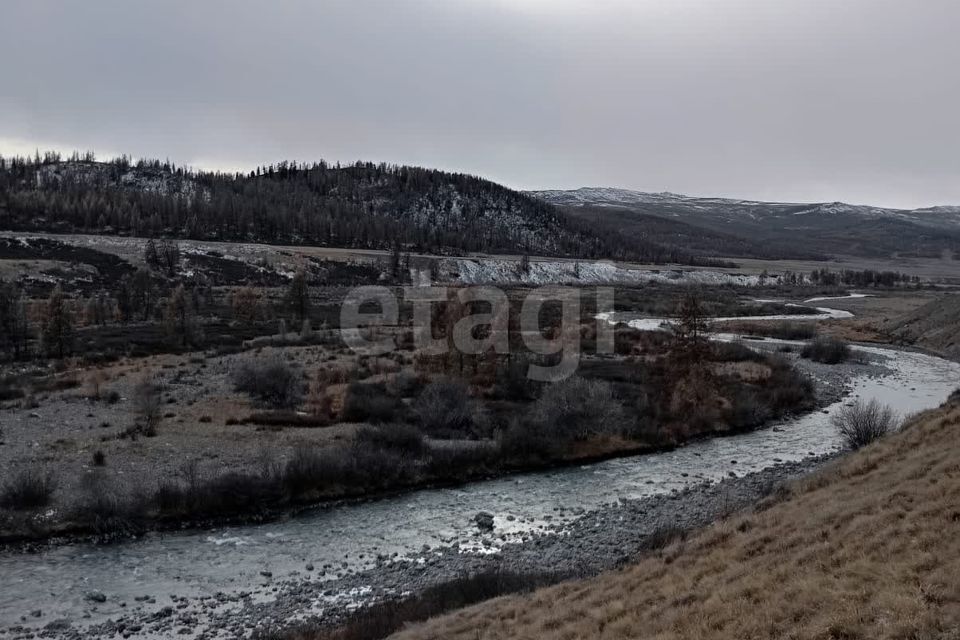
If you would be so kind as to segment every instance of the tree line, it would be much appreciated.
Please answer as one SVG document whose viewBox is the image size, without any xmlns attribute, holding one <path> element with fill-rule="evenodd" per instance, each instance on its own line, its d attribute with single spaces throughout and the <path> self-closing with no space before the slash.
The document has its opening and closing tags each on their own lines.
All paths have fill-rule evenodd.
<svg viewBox="0 0 960 640">
<path fill-rule="evenodd" d="M 812 283 L 828 286 L 843 285 L 861 287 L 892 287 L 905 284 L 915 284 L 920 282 L 919 276 L 912 276 L 908 274 L 889 270 L 874 270 L 873 269 L 833 271 L 823 268 L 811 272 L 809 278 Z"/>
</svg>

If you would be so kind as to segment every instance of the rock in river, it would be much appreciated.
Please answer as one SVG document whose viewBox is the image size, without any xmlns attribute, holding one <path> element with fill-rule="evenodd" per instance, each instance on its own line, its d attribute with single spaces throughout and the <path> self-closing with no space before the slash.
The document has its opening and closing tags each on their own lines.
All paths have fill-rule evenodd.
<svg viewBox="0 0 960 640">
<path fill-rule="evenodd" d="M 487 512 L 480 512 L 473 518 L 478 528 L 485 531 L 492 531 L 494 528 L 494 515 Z"/>
</svg>

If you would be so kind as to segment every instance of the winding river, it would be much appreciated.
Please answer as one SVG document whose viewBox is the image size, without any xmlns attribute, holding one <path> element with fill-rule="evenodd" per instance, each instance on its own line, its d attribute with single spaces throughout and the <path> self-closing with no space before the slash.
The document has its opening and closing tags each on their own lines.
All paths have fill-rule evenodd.
<svg viewBox="0 0 960 640">
<path fill-rule="evenodd" d="M 424 546 L 458 545 L 463 552 L 492 553 L 500 543 L 561 526 L 583 513 L 621 500 L 674 491 L 706 481 L 718 481 L 733 472 L 740 475 L 775 465 L 833 451 L 839 444 L 829 419 L 849 398 L 807 416 L 744 435 L 700 441 L 674 451 L 609 461 L 592 465 L 478 482 L 456 488 L 419 491 L 384 500 L 314 510 L 293 518 L 266 524 L 147 536 L 142 539 L 108 546 L 76 544 L 55 547 L 37 554 L 0 554 L 0 637 L 20 637 L 57 619 L 68 619 L 76 631 L 137 609 L 147 615 L 171 604 L 170 594 L 189 599 L 245 591 L 261 601 L 273 598 L 276 581 L 294 579 L 335 579 L 339 574 L 371 568 L 379 557 L 415 557 L 424 552 Z M 848 382 L 854 395 L 867 399 L 877 398 L 904 415 L 938 406 L 960 384 L 960 364 L 924 354 L 877 347 L 857 347 L 859 351 L 883 362 L 886 374 L 859 376 Z M 471 518 L 481 510 L 495 514 L 496 534 L 479 535 Z M 92 602 L 87 596 L 94 591 L 104 594 L 106 602 Z M 41 618 L 30 615 L 39 609 Z"/>
</svg>

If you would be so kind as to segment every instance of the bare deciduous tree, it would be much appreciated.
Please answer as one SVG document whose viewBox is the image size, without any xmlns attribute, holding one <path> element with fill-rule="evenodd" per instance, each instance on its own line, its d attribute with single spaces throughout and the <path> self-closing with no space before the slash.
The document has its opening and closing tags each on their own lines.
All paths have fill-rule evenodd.
<svg viewBox="0 0 960 640">
<path fill-rule="evenodd" d="M 261 293 L 252 287 L 242 287 L 233 293 L 231 297 L 231 307 L 234 319 L 247 324 L 252 324 L 263 319 L 264 311 Z"/>
<path fill-rule="evenodd" d="M 892 408 L 874 399 L 868 402 L 858 399 L 854 403 L 844 406 L 833 419 L 833 423 L 847 447 L 855 450 L 883 437 L 897 428 L 899 422 L 899 418 Z"/>
<path fill-rule="evenodd" d="M 140 422 L 137 426 L 137 432 L 148 437 L 155 436 L 161 420 L 162 402 L 162 386 L 157 380 L 150 376 L 145 376 L 137 384 L 134 389 L 133 396 L 134 407 Z"/>
</svg>

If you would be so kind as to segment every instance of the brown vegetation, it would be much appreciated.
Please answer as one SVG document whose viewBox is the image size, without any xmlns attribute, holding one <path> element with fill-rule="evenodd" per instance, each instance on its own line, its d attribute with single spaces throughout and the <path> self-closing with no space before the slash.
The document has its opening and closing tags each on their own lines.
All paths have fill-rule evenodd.
<svg viewBox="0 0 960 640">
<path fill-rule="evenodd" d="M 887 320 L 880 326 L 886 333 L 908 344 L 915 344 L 947 355 L 955 358 L 960 356 L 960 295 L 950 295 L 938 298 L 911 312 Z"/>
<path fill-rule="evenodd" d="M 846 342 L 832 337 L 821 337 L 807 343 L 800 352 L 802 356 L 821 363 L 828 364 L 839 364 L 848 360 L 851 355 L 851 350 L 849 346 Z"/>
</svg>

